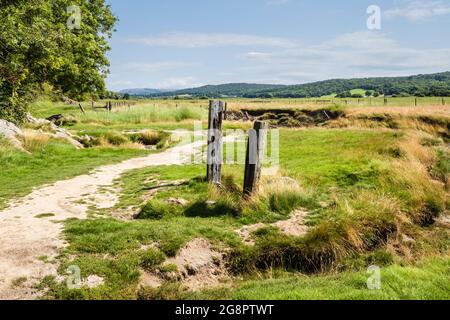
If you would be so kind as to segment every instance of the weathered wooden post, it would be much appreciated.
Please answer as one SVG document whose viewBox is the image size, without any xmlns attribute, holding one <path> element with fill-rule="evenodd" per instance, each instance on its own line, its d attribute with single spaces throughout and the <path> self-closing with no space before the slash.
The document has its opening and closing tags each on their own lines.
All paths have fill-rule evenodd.
<svg viewBox="0 0 450 320">
<path fill-rule="evenodd" d="M 82 105 L 81 104 L 80 102 L 79 107 L 80 109 L 83 114 L 85 114 L 85 111 Z"/>
<path fill-rule="evenodd" d="M 415 106 L 418 106 L 418 99 L 419 98 L 415 97 L 415 101 L 414 102 Z"/>
<path fill-rule="evenodd" d="M 245 169 L 244 184 L 244 188 L 243 192 L 245 197 L 251 196 L 258 188 L 259 181 L 261 176 L 261 172 L 262 166 L 264 159 L 265 151 L 267 143 L 267 132 L 268 126 L 266 122 L 260 121 L 255 121 L 253 130 L 249 130 L 249 134 L 247 150 Z"/>
<path fill-rule="evenodd" d="M 209 182 L 216 184 L 221 184 L 221 175 L 223 155 L 222 127 L 223 117 L 224 103 L 220 101 L 210 101 L 209 110 L 208 135 L 207 158 L 207 178 Z"/>
<path fill-rule="evenodd" d="M 442 105 L 445 105 L 445 100 L 443 96 L 442 99 Z"/>
<path fill-rule="evenodd" d="M 227 120 L 228 107 L 228 103 L 226 101 L 224 109 L 224 118 L 223 116 L 224 120 Z"/>
<path fill-rule="evenodd" d="M 384 98 L 384 105 L 387 105 L 388 103 L 388 99 L 386 98 Z"/>
</svg>

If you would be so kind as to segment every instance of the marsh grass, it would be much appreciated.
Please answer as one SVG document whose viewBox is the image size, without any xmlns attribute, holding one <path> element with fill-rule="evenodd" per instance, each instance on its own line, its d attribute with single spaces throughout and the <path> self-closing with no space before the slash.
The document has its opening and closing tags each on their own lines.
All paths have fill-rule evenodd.
<svg viewBox="0 0 450 320">
<path fill-rule="evenodd" d="M 50 136 L 34 130 L 25 130 L 24 129 L 23 134 L 20 138 L 24 149 L 32 153 L 34 152 L 43 151 L 43 150 L 49 141 L 50 140 Z"/>
<path fill-rule="evenodd" d="M 126 221 L 108 219 L 72 220 L 67 222 L 65 233 L 69 245 L 61 260 L 60 274 L 70 264 L 80 264 L 84 275 L 95 274 L 105 277 L 105 285 L 99 288 L 70 291 L 48 279 L 49 297 L 78 299 L 99 298 L 136 298 L 141 268 L 152 270 L 166 257 L 173 257 L 188 241 L 199 237 L 206 238 L 219 248 L 226 248 L 228 269 L 246 281 L 235 283 L 234 287 L 195 295 L 184 291 L 179 283 L 167 283 L 159 290 L 140 291 L 140 298 L 195 297 L 217 297 L 218 293 L 226 297 L 259 297 L 265 289 L 269 298 L 312 297 L 319 291 L 319 297 L 364 298 L 445 297 L 443 290 L 448 259 L 405 268 L 395 264 L 413 263 L 428 254 L 448 256 L 448 235 L 446 230 L 437 231 L 433 226 L 434 220 L 446 210 L 446 192 L 442 177 L 447 171 L 448 157 L 436 151 L 443 148 L 445 123 L 424 114 L 419 118 L 404 107 L 407 114 L 384 116 L 385 111 L 377 109 L 383 120 L 372 112 L 337 121 L 349 121 L 336 124 L 340 129 L 320 128 L 296 130 L 281 129 L 281 175 L 263 180 L 260 192 L 251 199 L 242 199 L 243 166 L 225 166 L 224 182 L 221 188 L 210 186 L 204 178 L 204 165 L 176 166 L 147 168 L 126 172 L 117 183 L 122 190 L 116 210 L 132 207 L 141 213 L 138 220 Z M 245 225 L 256 223 L 267 223 L 287 219 L 292 210 L 300 207 L 310 211 L 307 221 L 310 230 L 304 238 L 284 236 L 277 228 L 266 227 L 255 232 L 255 247 L 244 246 L 235 231 Z M 159 116 L 148 118 L 137 109 L 135 114 L 88 115 L 73 127 L 78 129 L 87 127 L 98 132 L 100 138 L 105 131 L 120 131 L 126 127 L 148 129 L 155 119 L 167 120 L 165 111 Z M 366 277 L 364 268 L 373 263 L 386 266 L 387 292 L 369 293 L 363 290 Z M 178 110 L 172 102 L 167 102 L 170 121 L 183 125 L 183 104 L 196 109 L 194 102 L 182 101 Z M 149 193 L 146 187 L 181 180 L 186 181 L 184 185 L 159 189 L 157 193 Z M 411 276 L 418 280 L 423 292 L 411 291 Z M 424 130 L 429 134 L 412 134 L 403 128 Z M 186 206 L 170 202 L 170 198 L 186 200 Z M 153 140 L 154 133 L 145 134 L 138 139 Z M 402 235 L 412 238 L 415 243 L 404 243 Z M 271 276 L 275 279 L 255 279 L 256 275 Z M 156 250 L 141 250 L 151 244 L 155 244 Z M 296 276 L 299 271 L 312 276 Z M 198 106 L 201 114 L 205 106 Z M 327 274 L 343 272 L 335 276 Z M 103 152 L 110 149 L 90 151 Z M 350 269 L 357 273 L 346 273 Z"/>
</svg>

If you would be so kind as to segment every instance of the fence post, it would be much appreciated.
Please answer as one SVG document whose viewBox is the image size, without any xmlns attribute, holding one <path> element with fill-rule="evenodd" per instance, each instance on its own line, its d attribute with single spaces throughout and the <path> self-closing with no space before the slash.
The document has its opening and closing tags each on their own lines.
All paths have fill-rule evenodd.
<svg viewBox="0 0 450 320">
<path fill-rule="evenodd" d="M 443 96 L 442 99 L 442 105 L 445 105 L 445 100 Z"/>
<path fill-rule="evenodd" d="M 415 103 L 414 101 L 416 107 L 417 105 L 418 107 L 418 99 L 419 98 L 415 97 Z"/>
<path fill-rule="evenodd" d="M 80 109 L 83 114 L 85 114 L 85 111 L 82 105 L 81 104 L 80 102 L 79 107 Z"/>
<path fill-rule="evenodd" d="M 384 98 L 384 105 L 387 105 L 388 103 L 388 99 L 386 98 Z"/>
<path fill-rule="evenodd" d="M 220 101 L 210 101 L 209 110 L 208 135 L 207 158 L 207 180 L 212 183 L 217 184 L 221 184 L 221 175 L 223 155 L 222 127 L 224 103 Z"/>
<path fill-rule="evenodd" d="M 268 126 L 266 122 L 260 121 L 255 121 L 253 130 L 249 130 L 249 134 L 246 159 L 244 181 L 244 188 L 243 192 L 245 197 L 251 196 L 258 188 L 259 182 L 260 181 L 262 165 L 264 160 L 265 151 L 267 143 L 267 132 Z"/>
</svg>

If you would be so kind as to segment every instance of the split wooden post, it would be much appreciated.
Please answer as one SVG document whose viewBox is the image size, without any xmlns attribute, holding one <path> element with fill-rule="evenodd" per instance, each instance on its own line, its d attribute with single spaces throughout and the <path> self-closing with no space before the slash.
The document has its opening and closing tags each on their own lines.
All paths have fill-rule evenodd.
<svg viewBox="0 0 450 320">
<path fill-rule="evenodd" d="M 261 176 L 261 172 L 262 166 L 264 159 L 267 142 L 267 137 L 268 123 L 261 121 L 255 121 L 253 130 L 249 130 L 249 134 L 247 150 L 245 169 L 244 182 L 244 188 L 243 192 L 245 197 L 251 196 L 258 189 L 259 181 Z"/>
<path fill-rule="evenodd" d="M 207 157 L 207 180 L 211 183 L 217 184 L 221 185 L 221 176 L 223 156 L 223 151 L 222 128 L 223 117 L 224 103 L 220 101 L 210 101 L 209 108 L 208 136 Z"/>
</svg>

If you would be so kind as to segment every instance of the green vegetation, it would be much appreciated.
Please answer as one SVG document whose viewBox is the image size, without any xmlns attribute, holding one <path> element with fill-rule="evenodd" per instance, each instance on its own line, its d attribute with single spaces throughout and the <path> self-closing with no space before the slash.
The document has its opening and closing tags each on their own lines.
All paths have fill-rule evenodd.
<svg viewBox="0 0 450 320">
<path fill-rule="evenodd" d="M 38 149 L 33 149 L 33 154 L 27 154 L 17 150 L 5 144 L 0 148 L 0 164 L 2 168 L 0 175 L 0 207 L 4 207 L 7 201 L 30 193 L 33 188 L 41 185 L 54 182 L 87 173 L 98 166 L 119 162 L 128 158 L 134 157 L 148 153 L 148 151 L 136 149 L 102 148 L 94 148 L 79 150 L 68 144 L 57 140 L 51 140 L 41 145 Z"/>
<path fill-rule="evenodd" d="M 450 287 L 449 278 L 450 259 L 437 258 L 423 261 L 413 266 L 405 266 L 393 265 L 381 269 L 381 290 L 367 290 L 367 283 L 368 275 L 365 271 L 351 272 L 346 272 L 336 275 L 307 277 L 302 275 L 294 276 L 275 271 L 272 277 L 245 281 L 238 283 L 236 288 L 205 291 L 199 294 L 180 292 L 181 297 L 197 299 L 268 300 L 386 300 L 445 300 L 450 299 Z"/>
<path fill-rule="evenodd" d="M 204 179 L 204 167 L 199 165 L 143 168 L 125 173 L 117 183 L 121 188 L 121 195 L 115 211 L 131 209 L 138 213 L 137 219 L 125 222 L 108 218 L 70 221 L 66 225 L 66 236 L 70 244 L 62 259 L 61 273 L 71 264 L 80 265 L 84 276 L 95 274 L 105 278 L 105 285 L 92 289 L 70 290 L 48 278 L 44 285 L 50 288 L 48 297 L 61 299 L 122 298 L 161 299 L 193 298 L 264 299 L 445 299 L 448 286 L 448 258 L 426 259 L 415 266 L 400 253 L 389 250 L 387 244 L 403 234 L 414 238 L 416 242 L 410 245 L 401 244 L 396 250 L 405 250 L 419 262 L 423 256 L 438 255 L 447 256 L 449 235 L 438 230 L 424 236 L 422 227 L 430 214 L 434 216 L 442 213 L 445 206 L 445 194 L 441 186 L 428 181 L 421 168 L 416 167 L 418 151 L 424 154 L 419 158 L 424 164 L 429 160 L 423 155 L 435 153 L 433 147 L 418 143 L 423 140 L 396 132 L 386 132 L 366 130 L 331 130 L 313 129 L 297 131 L 284 129 L 281 133 L 281 162 L 283 175 L 294 177 L 302 187 L 287 186 L 282 181 L 265 181 L 260 195 L 250 201 L 244 201 L 240 198 L 243 170 L 242 166 L 225 166 L 224 185 L 220 190 L 209 186 Z M 141 271 L 167 273 L 176 272 L 176 265 L 161 265 L 167 257 L 173 257 L 188 241 L 199 237 L 207 239 L 218 248 L 228 248 L 227 263 L 230 273 L 245 278 L 230 287 L 207 290 L 196 293 L 185 291 L 180 283 L 166 282 L 160 289 L 139 289 Z M 235 231 L 245 225 L 256 223 L 271 223 L 286 219 L 293 210 L 300 207 L 305 208 L 310 212 L 307 219 L 310 230 L 304 238 L 285 236 L 275 227 L 262 228 L 252 234 L 256 246 L 245 246 Z M 382 266 L 382 291 L 366 290 L 366 267 L 374 264 Z M 161 184 L 177 182 L 174 186 L 161 188 L 150 196 L 149 191 Z M 411 217 L 416 223 L 398 222 L 403 215 Z M 399 148 L 401 157 L 385 150 Z M 75 260 L 65 259 L 74 256 Z M 412 282 L 417 290 L 412 289 Z"/>
<path fill-rule="evenodd" d="M 283 86 L 277 85 L 234 84 L 226 84 L 214 86 L 207 86 L 196 88 L 160 93 L 152 93 L 145 96 L 148 97 L 169 97 L 186 95 L 196 97 L 233 97 L 256 98 L 293 98 L 332 97 L 336 96 L 344 98 L 352 97 L 359 98 L 370 95 L 376 97 L 380 95 L 391 96 L 416 96 L 420 97 L 439 96 L 450 96 L 450 72 L 444 72 L 433 74 L 402 77 L 363 78 L 349 79 L 335 79 L 299 85 L 287 85 Z"/>
<path fill-rule="evenodd" d="M 103 1 L 73 1 L 63 0 L 53 1 L 5 1 L 0 7 L 0 14 L 2 18 L 2 25 L 0 32 L 0 101 L 4 104 L 0 110 L 0 118 L 18 122 L 23 120 L 27 104 L 33 98 L 33 94 L 46 89 L 75 98 L 82 98 L 89 95 L 97 95 L 105 90 L 104 78 L 108 71 L 109 62 L 106 57 L 106 52 L 110 49 L 107 40 L 111 36 L 116 19 L 112 14 L 109 6 Z M 74 12 L 67 9 L 73 5 L 77 5 L 83 18 L 75 29 L 68 27 L 67 23 Z"/>
</svg>

